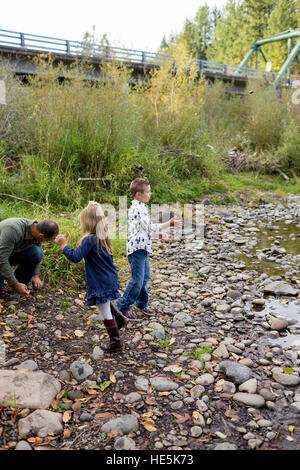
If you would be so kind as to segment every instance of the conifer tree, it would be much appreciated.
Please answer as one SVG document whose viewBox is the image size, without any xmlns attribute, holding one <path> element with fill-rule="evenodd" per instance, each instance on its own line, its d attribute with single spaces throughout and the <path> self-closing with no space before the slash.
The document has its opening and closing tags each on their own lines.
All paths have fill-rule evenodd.
<svg viewBox="0 0 300 470">
<path fill-rule="evenodd" d="M 249 42 L 243 33 L 244 9 L 242 0 L 228 0 L 221 12 L 221 17 L 217 22 L 215 30 L 215 36 L 212 42 L 211 46 L 207 52 L 208 59 L 211 60 L 224 63 L 229 63 L 237 66 L 249 48 Z"/>
<path fill-rule="evenodd" d="M 296 4 L 295 0 L 277 0 L 276 4 L 270 15 L 268 24 L 269 24 L 270 35 L 278 34 L 291 28 L 293 29 L 297 28 Z M 268 58 L 272 63 L 272 69 L 275 71 L 279 71 L 286 59 L 288 54 L 288 45 L 287 40 L 270 44 L 265 47 Z M 296 40 L 291 40 L 291 47 L 295 46 Z M 296 67 L 296 61 L 292 65 L 291 70 Z"/>
</svg>

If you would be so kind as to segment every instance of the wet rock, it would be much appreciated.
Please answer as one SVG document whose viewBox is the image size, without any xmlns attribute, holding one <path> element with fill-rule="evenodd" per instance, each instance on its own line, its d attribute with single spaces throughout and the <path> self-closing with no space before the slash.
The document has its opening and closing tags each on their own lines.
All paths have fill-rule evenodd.
<svg viewBox="0 0 300 470">
<path fill-rule="evenodd" d="M 253 379 L 250 379 L 243 383 L 238 387 L 239 391 L 244 392 L 250 393 L 252 394 L 256 393 L 257 387 L 257 381 L 254 377 Z"/>
<path fill-rule="evenodd" d="M 54 435 L 59 434 L 63 431 L 62 420 L 62 414 L 46 410 L 36 410 L 28 416 L 19 420 L 18 425 L 19 435 L 23 438 L 27 438 L 31 434 L 43 438 L 49 435 Z"/>
<path fill-rule="evenodd" d="M 116 431 L 121 437 L 125 434 L 129 434 L 131 432 L 136 432 L 138 429 L 138 421 L 136 417 L 132 415 L 128 414 L 119 418 L 113 419 L 104 424 L 101 428 L 101 432 L 105 432 L 108 433 L 111 431 Z"/>
<path fill-rule="evenodd" d="M 279 370 L 273 370 L 273 377 L 275 381 L 283 385 L 288 386 L 295 386 L 299 384 L 300 382 L 300 377 L 292 374 L 289 374 L 282 372 Z"/>
<path fill-rule="evenodd" d="M 54 398 L 61 389 L 60 382 L 52 376 L 41 371 L 19 370 L 0 370 L 0 406 L 3 406 L 8 403 L 12 403 L 19 408 L 39 409 L 48 408 Z"/>
<path fill-rule="evenodd" d="M 264 292 L 267 294 L 272 294 L 278 296 L 297 296 L 298 294 L 298 290 L 289 285 L 288 283 L 279 281 L 274 281 L 276 282 L 272 282 L 264 287 Z"/>
<path fill-rule="evenodd" d="M 70 367 L 70 370 L 73 375 L 77 381 L 82 381 L 92 374 L 93 370 L 91 366 L 84 361 L 80 360 L 73 362 Z"/>
<path fill-rule="evenodd" d="M 141 400 L 142 398 L 141 394 L 140 394 L 136 392 L 131 392 L 130 394 L 126 395 L 125 400 L 125 401 L 129 403 L 133 403 Z"/>
<path fill-rule="evenodd" d="M 32 360 L 27 360 L 18 365 L 13 367 L 13 369 L 17 370 L 26 369 L 31 370 L 33 371 L 38 370 L 38 366 L 36 362 Z"/>
<path fill-rule="evenodd" d="M 241 384 L 245 382 L 250 379 L 252 375 L 252 371 L 246 366 L 242 364 L 229 360 L 228 360 L 221 362 L 219 365 L 220 370 L 224 371 L 227 377 L 231 379 L 237 384 Z"/>
<path fill-rule="evenodd" d="M 214 450 L 228 451 L 229 450 L 238 450 L 237 446 L 234 444 L 226 442 L 218 444 L 214 447 Z"/>
<path fill-rule="evenodd" d="M 239 392 L 235 394 L 234 394 L 232 398 L 236 401 L 255 408 L 259 408 L 264 406 L 265 405 L 265 401 L 263 397 L 261 395 L 245 393 L 243 392 Z"/>
<path fill-rule="evenodd" d="M 203 432 L 201 427 L 199 426 L 192 426 L 190 430 L 191 436 L 195 438 L 197 438 L 201 436 L 202 432 Z"/>
<path fill-rule="evenodd" d="M 135 382 L 135 387 L 139 390 L 146 392 L 147 392 L 149 386 L 149 382 L 148 379 L 142 378 L 138 378 Z"/>
<path fill-rule="evenodd" d="M 26 441 L 22 440 L 18 442 L 15 448 L 15 450 L 22 450 L 20 451 L 29 450 L 33 450 L 29 443 Z"/>
<path fill-rule="evenodd" d="M 155 388 L 155 390 L 160 391 L 169 391 L 176 390 L 179 386 L 179 384 L 168 379 L 163 377 L 153 377 L 155 378 L 150 378 L 150 381 L 152 388 Z"/>
<path fill-rule="evenodd" d="M 215 349 L 214 354 L 215 354 L 221 358 L 223 358 L 225 359 L 229 357 L 229 353 L 227 349 L 225 344 L 221 343 L 218 348 Z"/>
<path fill-rule="evenodd" d="M 114 446 L 115 450 L 136 450 L 136 445 L 133 439 L 130 438 L 126 436 L 122 437 L 120 437 L 115 440 Z"/>
<path fill-rule="evenodd" d="M 165 336 L 165 332 L 164 328 L 160 323 L 156 322 L 151 322 L 148 326 L 151 332 L 151 335 L 155 338 L 159 340 L 164 338 Z"/>
<path fill-rule="evenodd" d="M 279 319 L 274 321 L 271 323 L 271 330 L 282 331 L 280 330 L 286 329 L 289 323 L 287 320 L 283 319 Z"/>
</svg>

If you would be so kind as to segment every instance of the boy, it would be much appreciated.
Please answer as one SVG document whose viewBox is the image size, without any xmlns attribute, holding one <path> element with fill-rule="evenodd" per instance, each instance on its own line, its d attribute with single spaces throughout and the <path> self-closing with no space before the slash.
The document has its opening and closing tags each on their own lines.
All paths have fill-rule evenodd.
<svg viewBox="0 0 300 470">
<path fill-rule="evenodd" d="M 130 188 L 133 199 L 128 215 L 128 237 L 126 247 L 128 259 L 131 267 L 131 278 L 124 293 L 122 298 L 117 302 L 117 306 L 122 313 L 129 318 L 135 318 L 134 314 L 129 313 L 130 307 L 135 303 L 138 308 L 145 314 L 150 316 L 156 313 L 152 309 L 148 308 L 148 292 L 147 285 L 150 278 L 150 266 L 148 256 L 152 251 L 152 240 L 151 233 L 158 235 L 160 239 L 166 240 L 168 236 L 164 229 L 171 226 L 181 226 L 182 222 L 173 218 L 164 223 L 155 224 L 151 222 L 150 215 L 146 203 L 151 199 L 151 186 L 148 180 L 141 178 L 137 178 L 131 182 Z"/>
</svg>

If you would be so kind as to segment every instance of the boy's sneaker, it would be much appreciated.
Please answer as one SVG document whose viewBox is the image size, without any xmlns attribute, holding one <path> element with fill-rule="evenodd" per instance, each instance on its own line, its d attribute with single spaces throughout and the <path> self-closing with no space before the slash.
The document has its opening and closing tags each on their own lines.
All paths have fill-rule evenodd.
<svg viewBox="0 0 300 470">
<path fill-rule="evenodd" d="M 144 308 L 139 308 L 139 309 L 144 315 L 149 316 L 153 316 L 157 313 L 154 310 L 148 307 Z"/>
<path fill-rule="evenodd" d="M 129 311 L 125 312 L 126 311 L 122 311 L 120 310 L 123 315 L 127 318 L 131 320 L 132 320 L 136 319 L 136 315 L 133 313 Z"/>
</svg>

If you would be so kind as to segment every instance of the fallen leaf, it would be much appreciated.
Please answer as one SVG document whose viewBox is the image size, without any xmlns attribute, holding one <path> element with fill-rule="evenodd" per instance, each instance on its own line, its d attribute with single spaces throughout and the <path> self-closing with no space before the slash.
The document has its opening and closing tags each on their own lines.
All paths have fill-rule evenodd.
<svg viewBox="0 0 300 470">
<path fill-rule="evenodd" d="M 114 374 L 114 373 L 111 372 L 109 376 L 110 380 L 112 383 L 116 383 L 116 378 Z"/>
<path fill-rule="evenodd" d="M 145 429 L 150 432 L 154 432 L 157 431 L 157 428 L 149 424 L 144 424 L 142 423 Z"/>
<path fill-rule="evenodd" d="M 107 418 L 112 416 L 112 413 L 108 412 L 102 412 L 104 413 L 99 413 L 95 415 L 95 418 L 100 420 L 103 419 Z"/>
<path fill-rule="evenodd" d="M 100 386 L 100 390 L 103 391 L 111 385 L 111 381 L 104 381 Z"/>
<path fill-rule="evenodd" d="M 182 367 L 179 366 L 175 364 L 168 366 L 164 368 L 165 371 L 169 371 L 174 373 L 178 373 L 182 371 Z"/>
<path fill-rule="evenodd" d="M 87 389 L 87 393 L 90 395 L 98 395 L 99 393 L 97 390 L 93 389 Z"/>
<path fill-rule="evenodd" d="M 156 405 L 157 403 L 154 397 L 148 396 L 146 396 L 145 403 L 148 405 Z"/>
<path fill-rule="evenodd" d="M 216 431 L 215 434 L 222 439 L 226 439 L 227 436 L 224 434 L 218 431 Z"/>
<path fill-rule="evenodd" d="M 71 430 L 69 428 L 65 428 L 63 434 L 63 438 L 66 439 L 70 438 L 71 434 Z"/>
<path fill-rule="evenodd" d="M 150 432 L 155 432 L 157 430 L 156 425 L 156 423 L 149 417 L 144 417 L 141 423 L 146 430 Z"/>
<path fill-rule="evenodd" d="M 215 391 L 220 392 L 222 391 L 223 387 L 223 385 L 225 381 L 224 379 L 220 379 L 217 383 L 216 381 L 215 387 Z"/>
<path fill-rule="evenodd" d="M 64 423 L 68 423 L 70 420 L 72 416 L 73 411 L 69 410 L 68 410 L 64 412 L 63 415 L 62 419 Z"/>
<path fill-rule="evenodd" d="M 148 418 L 152 416 L 153 416 L 154 412 L 152 411 L 147 411 L 149 412 L 145 412 L 142 416 L 142 418 Z"/>
<path fill-rule="evenodd" d="M 179 414 L 173 413 L 172 412 L 173 417 L 174 415 L 176 419 L 176 423 L 179 424 L 189 421 L 190 421 L 191 418 L 190 417 L 188 414 L 183 415 L 185 416 Z"/>
<path fill-rule="evenodd" d="M 72 410 L 75 412 L 78 411 L 81 407 L 81 400 L 79 399 L 78 398 L 72 406 Z"/>
<path fill-rule="evenodd" d="M 26 440 L 33 445 L 37 445 L 41 443 L 43 439 L 39 437 L 35 436 L 36 437 L 31 437 Z"/>
<path fill-rule="evenodd" d="M 293 434 L 294 428 L 294 426 L 290 425 L 288 428 L 289 432 L 292 434 Z"/>
</svg>

